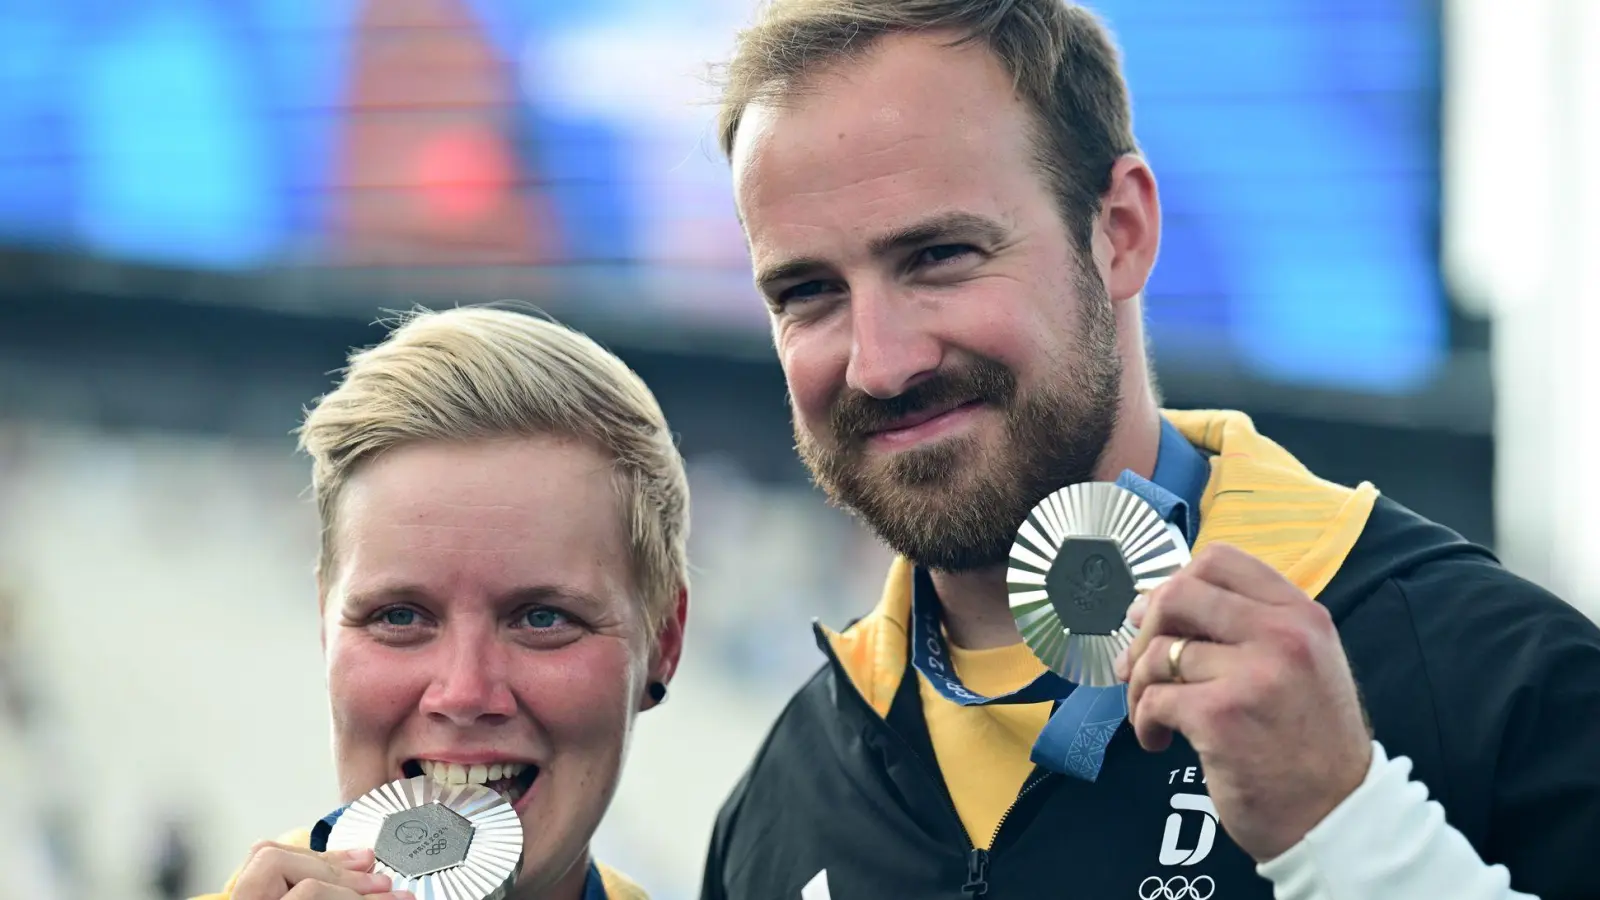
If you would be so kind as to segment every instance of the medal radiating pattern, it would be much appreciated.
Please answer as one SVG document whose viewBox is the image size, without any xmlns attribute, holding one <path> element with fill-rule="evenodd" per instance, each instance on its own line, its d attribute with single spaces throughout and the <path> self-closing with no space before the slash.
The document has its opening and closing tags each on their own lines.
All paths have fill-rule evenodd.
<svg viewBox="0 0 1600 900">
<path fill-rule="evenodd" d="M 326 844 L 329 851 L 359 848 L 374 849 L 377 859 L 374 871 L 392 877 L 394 890 L 409 890 L 421 900 L 500 900 L 509 894 L 521 867 L 523 850 L 523 827 L 512 805 L 495 790 L 476 784 L 439 784 L 427 775 L 389 782 L 353 802 L 335 822 Z"/>
<path fill-rule="evenodd" d="M 1188 547 L 1177 527 L 1163 520 L 1152 505 L 1132 491 L 1109 482 L 1085 482 L 1062 488 L 1039 502 L 1019 528 L 1011 550 L 1007 579 L 1011 612 L 1029 648 L 1051 671 L 1074 684 L 1104 688 L 1117 684 L 1112 663 L 1119 652 L 1131 644 L 1137 632 L 1125 616 L 1135 597 L 1162 584 L 1190 560 Z"/>
</svg>

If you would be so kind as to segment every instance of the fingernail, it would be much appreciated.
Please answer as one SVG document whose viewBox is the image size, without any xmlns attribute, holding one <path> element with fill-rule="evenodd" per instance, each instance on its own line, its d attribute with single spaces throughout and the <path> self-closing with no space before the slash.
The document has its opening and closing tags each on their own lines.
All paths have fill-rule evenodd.
<svg viewBox="0 0 1600 900">
<path fill-rule="evenodd" d="M 336 856 L 346 865 L 358 868 L 364 868 L 370 865 L 374 860 L 374 851 L 369 848 L 356 848 L 339 852 Z"/>
<path fill-rule="evenodd" d="M 417 900 L 414 894 L 408 891 L 398 891 L 396 892 L 392 892 L 389 896 L 394 900 Z"/>
<path fill-rule="evenodd" d="M 364 880 L 367 886 L 375 891 L 386 891 L 393 887 L 392 879 L 388 876 L 377 873 L 370 873 L 364 876 Z"/>
<path fill-rule="evenodd" d="M 1127 616 L 1130 620 L 1136 617 L 1142 617 L 1148 606 L 1148 595 L 1140 595 L 1130 605 L 1127 612 Z"/>
</svg>

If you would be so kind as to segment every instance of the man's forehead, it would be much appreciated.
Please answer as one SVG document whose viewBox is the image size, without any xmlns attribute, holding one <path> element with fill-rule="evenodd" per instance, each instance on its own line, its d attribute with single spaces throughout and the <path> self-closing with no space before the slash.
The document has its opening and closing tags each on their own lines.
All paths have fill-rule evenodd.
<svg viewBox="0 0 1600 900">
<path fill-rule="evenodd" d="M 789 128 L 788 110 L 761 110 L 741 137 L 739 152 L 733 156 L 734 196 L 741 223 L 752 242 L 779 229 L 793 238 L 819 227 L 829 231 L 858 233 L 900 227 L 936 208 L 985 204 L 994 180 L 980 168 L 999 148 L 976 134 L 963 138 L 952 134 L 947 126 L 943 134 L 894 120 L 889 106 L 872 133 L 851 132 L 847 122 L 822 138 Z"/>
<path fill-rule="evenodd" d="M 808 77 L 797 90 L 776 101 L 751 103 L 743 112 L 730 155 L 737 193 L 776 174 L 803 173 L 807 166 L 828 170 L 843 161 L 862 163 L 875 154 L 890 154 L 926 141 L 932 155 L 979 152 L 1026 127 L 1009 78 L 988 50 L 976 46 L 951 47 L 924 37 L 888 37 L 861 59 L 846 61 Z"/>
</svg>

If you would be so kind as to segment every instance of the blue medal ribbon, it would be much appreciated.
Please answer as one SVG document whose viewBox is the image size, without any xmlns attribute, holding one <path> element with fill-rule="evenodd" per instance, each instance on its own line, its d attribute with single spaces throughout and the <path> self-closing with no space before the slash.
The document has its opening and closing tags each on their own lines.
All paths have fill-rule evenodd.
<svg viewBox="0 0 1600 900">
<path fill-rule="evenodd" d="M 1031 750 L 1031 760 L 1041 767 L 1091 782 L 1097 780 L 1106 748 L 1127 715 L 1126 685 L 1098 688 L 1076 686 L 1049 670 L 1019 690 L 995 697 L 986 697 L 964 686 L 952 663 L 941 625 L 942 609 L 930 578 L 919 567 L 914 578 L 910 635 L 913 665 L 944 698 L 963 706 L 1060 701 Z M 1163 520 L 1176 525 L 1191 545 L 1198 530 L 1198 501 L 1210 472 L 1207 460 L 1164 419 L 1154 482 L 1126 469 L 1115 482 L 1152 505 Z M 1170 484 L 1182 495 L 1161 485 Z"/>
</svg>

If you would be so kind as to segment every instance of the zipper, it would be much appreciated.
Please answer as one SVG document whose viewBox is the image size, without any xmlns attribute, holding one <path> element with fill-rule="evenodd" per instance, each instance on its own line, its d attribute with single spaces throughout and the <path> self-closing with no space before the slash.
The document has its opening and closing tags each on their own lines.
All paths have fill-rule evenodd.
<svg viewBox="0 0 1600 900">
<path fill-rule="evenodd" d="M 921 755 L 915 752 L 901 735 L 888 725 L 867 702 L 854 682 L 844 670 L 834 653 L 831 644 L 819 634 L 819 644 L 832 665 L 836 679 L 850 686 L 849 694 L 861 706 L 876 729 L 887 735 L 898 747 L 903 757 L 913 760 L 916 768 L 934 785 L 944 785 L 940 773 L 931 771 Z M 988 887 L 986 879 L 989 854 L 974 845 L 947 790 L 935 789 L 945 799 L 945 805 L 963 839 L 968 871 L 966 880 L 962 887 L 963 896 L 981 896 L 987 893 Z"/>
<path fill-rule="evenodd" d="M 969 850 L 967 880 L 962 889 L 964 896 L 983 897 L 988 891 L 987 874 L 992 850 L 997 844 L 1000 833 L 1012 813 L 1032 790 L 1049 779 L 1053 773 L 1045 771 L 1036 773 L 1027 780 L 1015 799 L 1002 815 L 997 824 L 989 843 L 990 851 L 974 848 Z M 970 838 L 968 843 L 971 848 Z"/>
<path fill-rule="evenodd" d="M 967 876 L 961 888 L 963 897 L 981 897 L 987 894 L 989 886 L 987 880 L 992 849 L 1011 814 L 1031 791 L 1051 778 L 1054 773 L 1047 771 L 1039 771 L 1030 776 L 998 822 L 990 842 L 991 851 L 975 847 L 947 790 L 938 791 L 945 800 L 945 805 L 963 838 L 967 864 Z M 934 784 L 943 785 L 942 774 L 930 772 L 922 757 L 914 751 L 900 734 L 890 727 L 867 702 L 854 682 L 843 669 L 832 649 L 831 642 L 823 638 L 818 641 L 833 668 L 835 678 L 849 685 L 849 693 L 865 711 L 869 719 L 898 746 L 904 756 L 914 760 L 916 767 Z"/>
<path fill-rule="evenodd" d="M 968 851 L 968 870 L 966 882 L 962 887 L 963 894 L 967 896 L 981 896 L 987 893 L 988 886 L 986 879 L 988 863 L 988 853 L 981 849 L 974 848 Z"/>
<path fill-rule="evenodd" d="M 1003 828 L 1012 813 L 1021 803 L 1024 798 L 1035 788 L 1049 779 L 1054 773 L 1047 771 L 1039 771 L 1027 780 L 1012 803 L 1003 814 L 996 826 L 990 842 L 990 848 L 994 847 Z"/>
</svg>

